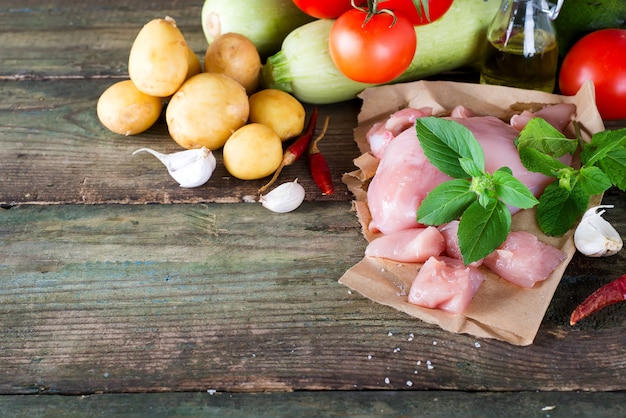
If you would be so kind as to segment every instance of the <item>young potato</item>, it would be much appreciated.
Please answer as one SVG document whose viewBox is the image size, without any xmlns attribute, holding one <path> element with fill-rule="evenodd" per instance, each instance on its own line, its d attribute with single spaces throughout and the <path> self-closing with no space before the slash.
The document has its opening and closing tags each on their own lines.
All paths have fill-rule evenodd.
<svg viewBox="0 0 626 418">
<path fill-rule="evenodd" d="M 274 172 L 279 166 L 282 160 L 283 155 L 282 142 L 276 133 L 270 128 L 264 125 L 257 123 L 252 123 L 244 126 L 233 133 L 226 142 L 223 149 L 223 160 L 225 167 L 230 174 L 237 178 L 244 180 L 251 180 L 260 179 L 268 176 Z"/>
<path fill-rule="evenodd" d="M 151 127 L 159 118 L 162 108 L 162 99 L 158 97 L 148 95 L 138 90 L 131 80 L 123 80 L 112 85 L 103 92 L 97 103 L 97 115 L 101 123 L 108 129 L 116 133 L 124 135 L 133 135 L 144 131 Z"/>
<path fill-rule="evenodd" d="M 211 150 L 215 150 L 222 147 L 231 134 L 246 123 L 249 113 L 249 105 L 248 98 L 243 87 L 228 76 L 221 74 L 204 72 L 196 75 L 187 80 L 171 98 L 166 110 L 166 120 L 169 132 L 173 139 L 184 148 L 188 149 L 205 147 Z"/>
<path fill-rule="evenodd" d="M 185 80 L 187 80 L 193 76 L 198 74 L 202 72 L 202 65 L 199 58 L 191 48 L 187 46 L 187 58 L 188 70 L 186 75 Z"/>
<path fill-rule="evenodd" d="M 249 98 L 250 106 L 250 111 L 249 122 L 254 123 L 261 123 L 271 128 L 278 134 L 282 141 L 285 141 L 296 136 L 301 133 L 304 127 L 305 119 L 305 110 L 302 104 L 290 94 L 280 90 L 274 89 L 265 89 L 255 93 Z"/>
<path fill-rule="evenodd" d="M 226 33 L 218 37 L 210 43 L 206 51 L 204 59 L 204 71 L 220 73 L 227 75 L 239 82 L 245 88 L 248 95 L 254 93 L 258 88 L 260 76 L 260 72 L 262 65 L 260 56 L 255 45 L 246 36 L 236 33 Z"/>
<path fill-rule="evenodd" d="M 128 70 L 130 78 L 140 91 L 153 96 L 164 97 L 172 95 L 182 84 L 185 80 L 189 71 L 188 57 L 189 49 L 181 32 L 172 18 L 168 17 L 164 19 L 154 19 L 146 24 L 139 32 L 132 45 L 129 56 Z"/>
</svg>

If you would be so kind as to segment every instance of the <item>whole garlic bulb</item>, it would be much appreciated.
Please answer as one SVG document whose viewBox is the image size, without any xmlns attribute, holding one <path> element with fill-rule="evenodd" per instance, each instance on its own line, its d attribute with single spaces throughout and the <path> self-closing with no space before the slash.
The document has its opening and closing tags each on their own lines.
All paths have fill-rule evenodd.
<svg viewBox="0 0 626 418">
<path fill-rule="evenodd" d="M 133 152 L 133 155 L 140 152 L 147 152 L 153 155 L 157 158 L 164 164 L 172 178 L 178 182 L 181 187 L 190 188 L 201 186 L 209 180 L 216 167 L 216 161 L 215 157 L 211 151 L 205 147 L 195 149 L 190 149 L 170 154 L 163 154 L 149 148 L 142 148 Z"/>
<path fill-rule="evenodd" d="M 305 191 L 302 185 L 299 184 L 296 178 L 294 181 L 281 184 L 265 195 L 260 195 L 260 201 L 265 208 L 278 213 L 286 213 L 294 210 L 298 208 L 304 200 L 305 196 Z"/>
<path fill-rule="evenodd" d="M 610 256 L 618 253 L 624 244 L 619 234 L 611 224 L 602 217 L 605 212 L 604 208 L 613 208 L 613 205 L 600 205 L 588 209 L 583 216 L 574 233 L 574 242 L 576 247 L 582 254 L 592 257 L 599 257 Z"/>
</svg>

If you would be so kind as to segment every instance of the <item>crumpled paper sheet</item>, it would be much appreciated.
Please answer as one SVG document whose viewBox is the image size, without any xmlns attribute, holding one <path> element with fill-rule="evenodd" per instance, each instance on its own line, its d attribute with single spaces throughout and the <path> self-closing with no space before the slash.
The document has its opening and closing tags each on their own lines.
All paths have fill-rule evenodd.
<svg viewBox="0 0 626 418">
<path fill-rule="evenodd" d="M 531 289 L 520 288 L 507 282 L 485 268 L 481 268 L 488 276 L 463 314 L 454 314 L 439 310 L 420 307 L 409 303 L 407 296 L 412 282 L 422 264 L 401 263 L 381 258 L 365 257 L 342 275 L 339 282 L 380 304 L 386 305 L 454 333 L 463 333 L 479 337 L 503 340 L 515 345 L 530 345 L 534 340 L 549 304 L 567 266 L 576 250 L 573 241 L 573 229 L 561 237 L 550 237 L 543 234 L 536 225 L 534 209 L 521 211 L 513 217 L 512 230 L 526 230 L 536 235 L 541 240 L 560 249 L 568 256 L 546 280 L 537 284 Z M 371 218 L 367 204 L 367 188 L 379 162 L 370 153 L 365 134 L 374 123 L 388 118 L 393 112 L 406 107 L 432 107 L 434 115 L 444 115 L 457 105 L 464 105 L 480 115 L 493 115 L 508 122 L 511 115 L 524 109 L 535 110 L 546 104 L 568 102 L 577 105 L 576 121 L 580 121 L 584 137 L 589 138 L 593 133 L 604 130 L 603 122 L 596 108 L 593 84 L 586 83 L 575 96 L 565 96 L 505 87 L 442 81 L 419 81 L 410 83 L 368 88 L 360 94 L 363 104 L 354 133 L 356 142 L 362 154 L 354 162 L 358 169 L 343 176 L 343 181 L 354 195 L 353 206 L 358 216 L 365 239 L 371 242 L 377 235 L 367 230 Z M 590 205 L 599 204 L 602 197 L 596 195 Z"/>
</svg>

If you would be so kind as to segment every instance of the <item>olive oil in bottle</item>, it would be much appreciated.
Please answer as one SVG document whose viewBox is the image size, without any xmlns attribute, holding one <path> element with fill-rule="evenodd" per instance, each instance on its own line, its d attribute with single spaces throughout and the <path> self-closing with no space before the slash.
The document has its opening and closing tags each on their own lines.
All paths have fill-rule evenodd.
<svg viewBox="0 0 626 418">
<path fill-rule="evenodd" d="M 524 34 L 515 35 L 505 43 L 504 40 L 488 41 L 484 53 L 480 82 L 484 84 L 502 85 L 548 92 L 553 92 L 555 86 L 558 51 L 556 37 L 539 29 L 534 36 L 535 44 L 532 51 L 524 51 Z"/>
<path fill-rule="evenodd" d="M 558 48 L 556 34 L 552 21 L 557 16 L 563 0 L 559 0 L 558 5 L 551 9 L 547 0 L 502 0 L 502 6 L 494 18 L 488 30 L 481 71 L 480 80 L 481 84 L 490 84 L 553 92 L 555 86 L 558 57 Z"/>
</svg>

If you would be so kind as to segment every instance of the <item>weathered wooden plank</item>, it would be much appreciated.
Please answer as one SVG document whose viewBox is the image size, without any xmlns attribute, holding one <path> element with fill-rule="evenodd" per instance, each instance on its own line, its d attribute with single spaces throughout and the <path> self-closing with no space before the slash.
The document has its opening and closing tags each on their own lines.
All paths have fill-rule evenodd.
<svg viewBox="0 0 626 418">
<path fill-rule="evenodd" d="M 111 84 L 112 80 L 61 80 L 57 81 L 4 81 L 2 86 L 5 99 L 0 105 L 0 161 L 3 169 L 0 178 L 0 204 L 109 203 L 239 202 L 257 194 L 257 190 L 269 180 L 243 181 L 233 177 L 224 169 L 220 150 L 216 151 L 218 166 L 210 181 L 200 188 L 185 189 L 178 186 L 158 160 L 148 154 L 130 155 L 138 148 L 149 147 L 165 153 L 183 150 L 169 136 L 165 122 L 161 120 L 147 132 L 131 137 L 114 134 L 102 126 L 95 115 L 98 96 Z M 284 169 L 279 181 L 292 181 L 295 177 L 306 188 L 308 200 L 347 200 L 351 198 L 341 178 L 344 172 L 355 170 L 352 160 L 359 155 L 352 133 L 360 103 L 356 100 L 319 108 L 319 130 L 326 115 L 331 118 L 326 137 L 320 143 L 320 148 L 326 157 L 332 173 L 336 191 L 332 196 L 322 196 L 312 180 L 304 158 Z"/>
<path fill-rule="evenodd" d="M 122 76 L 127 73 L 128 53 L 135 37 L 143 25 L 152 19 L 168 16 L 175 18 L 188 43 L 199 56 L 203 56 L 207 46 L 201 25 L 201 15 L 202 1 L 178 0 L 169 1 L 159 0 L 146 3 L 117 0 L 102 2 L 79 2 L 64 0 L 45 1 L 23 0 L 18 2 L 3 0 L 0 4 L 0 35 L 3 44 L 0 50 L 0 78 L 18 79 L 108 77 Z"/>
<path fill-rule="evenodd" d="M 362 391 L 358 392 L 312 392 L 249 394 L 165 393 L 147 394 L 97 395 L 80 397 L 42 396 L 0 396 L 0 416 L 28 416 L 33 418 L 56 415 L 70 416 L 111 417 L 123 416 L 127 418 L 172 416 L 233 417 L 335 417 L 356 416 L 361 417 L 400 416 L 413 416 L 437 418 L 462 417 L 468 418 L 533 417 L 577 417 L 612 418 L 626 415 L 626 393 L 552 392 L 485 393 L 447 392 L 435 391 L 427 392 L 405 391 L 400 392 Z"/>
<path fill-rule="evenodd" d="M 361 258 L 365 244 L 348 202 L 310 202 L 293 214 L 276 215 L 255 204 L 168 205 L 83 205 L 21 206 L 0 212 L 0 342 L 0 393 L 76 393 L 166 391 L 268 391 L 382 389 L 436 389 L 482 391 L 585 390 L 626 390 L 625 327 L 624 305 L 616 305 L 573 328 L 566 324 L 572 308 L 594 288 L 609 277 L 607 261 L 574 257 L 533 346 L 517 348 L 505 343 L 449 333 L 362 298 L 336 282 L 343 272 Z M 614 257 L 618 271 L 624 271 L 625 254 Z M 624 228 L 623 206 L 616 214 Z"/>
</svg>

